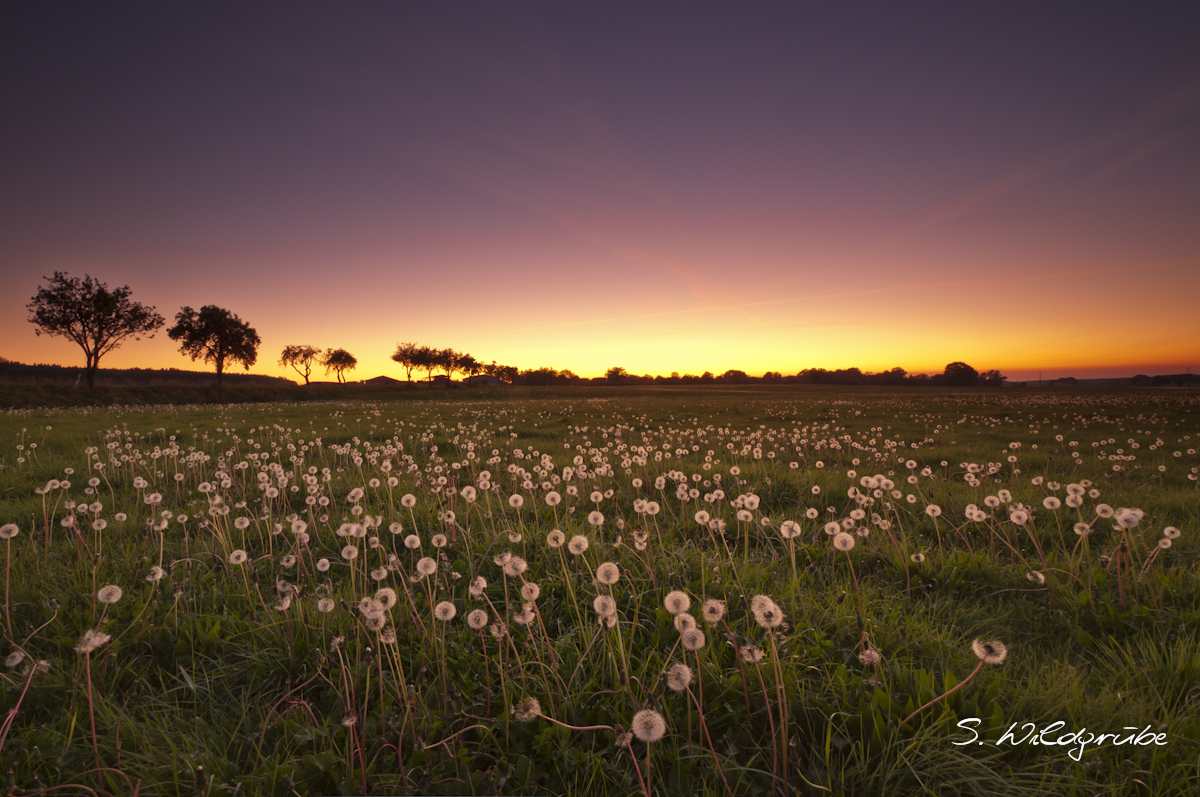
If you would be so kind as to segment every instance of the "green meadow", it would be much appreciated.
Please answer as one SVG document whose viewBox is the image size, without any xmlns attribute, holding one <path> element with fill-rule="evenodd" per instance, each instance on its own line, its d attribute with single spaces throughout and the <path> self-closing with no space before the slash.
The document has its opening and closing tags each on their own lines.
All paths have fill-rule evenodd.
<svg viewBox="0 0 1200 797">
<path fill-rule="evenodd" d="M 717 388 L 432 389 L 378 400 L 10 409 L 0 415 L 0 544 L 4 573 L 0 682 L 0 793 L 125 795 L 542 794 L 617 795 L 1200 794 L 1200 487 L 1200 391 L 977 390 L 727 386 Z"/>
</svg>

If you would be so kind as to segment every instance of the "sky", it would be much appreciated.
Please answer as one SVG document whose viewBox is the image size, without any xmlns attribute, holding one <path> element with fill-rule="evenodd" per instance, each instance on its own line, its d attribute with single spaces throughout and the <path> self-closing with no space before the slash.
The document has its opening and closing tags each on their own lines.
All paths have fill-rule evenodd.
<svg viewBox="0 0 1200 797">
<path fill-rule="evenodd" d="M 263 340 L 253 372 L 297 377 L 276 363 L 285 344 L 346 348 L 360 360 L 350 378 L 405 377 L 389 356 L 401 340 L 469 352 L 480 361 L 598 376 L 614 365 L 639 374 L 797 371 L 812 367 L 935 373 L 954 360 L 1021 379 L 1177 373 L 1200 364 L 1200 4 L 533 2 L 499 3 L 4 3 L 0 14 L 0 357 L 81 366 L 84 354 L 69 340 L 36 335 L 25 305 L 55 270 L 129 288 L 171 322 L 182 306 L 219 305 L 252 324 Z M 163 330 L 151 340 L 130 341 L 104 358 L 101 367 L 206 368 L 182 355 Z"/>
</svg>

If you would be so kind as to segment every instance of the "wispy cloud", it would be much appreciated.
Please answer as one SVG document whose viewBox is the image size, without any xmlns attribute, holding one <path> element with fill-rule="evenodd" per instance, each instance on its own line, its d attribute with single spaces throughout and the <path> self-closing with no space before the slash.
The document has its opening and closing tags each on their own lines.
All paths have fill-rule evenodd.
<svg viewBox="0 0 1200 797">
<path fill-rule="evenodd" d="M 1163 128 L 1176 122 L 1179 117 L 1200 105 L 1200 80 L 1193 80 L 1143 106 L 1128 120 L 1071 147 L 1042 159 L 1019 167 L 936 207 L 920 222 L 899 236 L 894 236 L 887 242 L 892 243 L 899 237 L 947 224 L 1000 197 L 1020 189 L 1051 173 L 1132 143 L 1137 144 L 1131 152 L 1119 156 L 1116 162 L 1092 178 L 1089 183 L 1104 179 L 1177 140 L 1195 128 L 1189 125 L 1176 130 L 1161 132 Z"/>
</svg>

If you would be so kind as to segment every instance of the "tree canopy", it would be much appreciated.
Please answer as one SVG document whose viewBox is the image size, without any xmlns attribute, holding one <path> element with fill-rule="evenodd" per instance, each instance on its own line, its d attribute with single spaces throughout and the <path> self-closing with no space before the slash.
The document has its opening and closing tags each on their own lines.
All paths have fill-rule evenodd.
<svg viewBox="0 0 1200 797">
<path fill-rule="evenodd" d="M 27 307 L 30 311 L 29 321 L 36 326 L 35 333 L 68 338 L 80 346 L 86 357 L 87 388 L 94 387 L 95 372 L 102 356 L 120 345 L 127 338 L 151 337 L 166 321 L 152 308 L 130 300 L 131 290 L 126 286 L 112 290 L 89 275 L 71 278 L 64 272 L 56 271 L 45 286 L 40 286 Z"/>
<path fill-rule="evenodd" d="M 320 360 L 322 353 L 319 348 L 308 345 L 289 345 L 284 348 L 278 365 L 290 367 L 303 377 L 306 385 L 310 383 L 310 377 L 313 366 Z"/>
<path fill-rule="evenodd" d="M 964 362 L 954 362 L 947 365 L 944 370 L 944 381 L 946 385 L 955 386 L 973 386 L 977 384 L 979 379 L 979 374 L 977 370 Z"/>
<path fill-rule="evenodd" d="M 418 361 L 418 352 L 421 347 L 417 344 L 412 342 L 397 343 L 396 351 L 391 355 L 391 359 L 401 365 L 406 371 L 408 381 L 412 382 L 412 371 L 420 365 Z"/>
<path fill-rule="evenodd" d="M 234 314 L 223 308 L 207 304 L 198 312 L 185 305 L 175 317 L 176 324 L 167 333 L 172 340 L 181 342 L 180 350 L 194 361 L 200 359 L 215 366 L 218 388 L 222 385 L 222 376 L 227 361 L 241 363 L 247 371 L 256 361 L 258 347 L 261 341 L 256 331 Z"/>
<path fill-rule="evenodd" d="M 325 368 L 325 373 L 329 375 L 331 371 L 335 373 L 339 382 L 345 383 L 345 372 L 352 370 L 357 366 L 357 359 L 343 348 L 331 349 L 326 350 L 321 361 Z"/>
</svg>

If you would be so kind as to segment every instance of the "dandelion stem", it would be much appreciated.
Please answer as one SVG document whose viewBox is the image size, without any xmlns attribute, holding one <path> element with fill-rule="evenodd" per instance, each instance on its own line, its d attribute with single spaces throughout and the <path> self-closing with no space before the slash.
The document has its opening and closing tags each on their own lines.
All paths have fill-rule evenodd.
<svg viewBox="0 0 1200 797">
<path fill-rule="evenodd" d="M 725 777 L 708 730 L 700 703 L 690 689 L 686 690 L 692 700 L 699 716 L 701 728 L 710 750 L 715 765 L 728 794 L 732 797 L 732 791 Z"/>
<path fill-rule="evenodd" d="M 87 676 L 89 711 L 93 747 L 97 770 L 101 768 L 95 724 L 90 661 L 90 651 L 86 651 L 85 657 Z"/>
<path fill-rule="evenodd" d="M 974 670 L 961 682 L 946 692 L 930 701 L 916 710 L 902 721 L 898 727 L 902 727 L 922 711 L 941 701 L 960 689 L 972 680 L 975 676 L 982 668 L 985 662 L 981 659 Z"/>
</svg>

